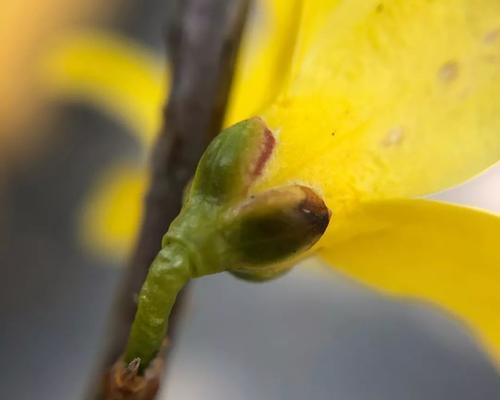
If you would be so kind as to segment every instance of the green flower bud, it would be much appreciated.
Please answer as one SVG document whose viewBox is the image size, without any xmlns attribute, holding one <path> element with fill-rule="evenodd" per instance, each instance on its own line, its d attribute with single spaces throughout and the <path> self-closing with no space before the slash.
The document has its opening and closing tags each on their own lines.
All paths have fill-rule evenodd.
<svg viewBox="0 0 500 400">
<path fill-rule="evenodd" d="M 139 372 L 143 370 L 155 356 L 163 340 L 168 324 L 168 316 L 180 290 L 189 279 L 224 271 L 228 271 L 241 278 L 254 281 L 268 280 L 285 273 L 300 254 L 315 244 L 329 225 L 330 213 L 322 199 L 310 188 L 298 184 L 274 189 L 255 195 L 248 195 L 249 189 L 261 174 L 274 149 L 276 142 L 271 132 L 260 118 L 253 118 L 237 124 L 223 131 L 207 149 L 200 162 L 192 182 L 185 190 L 182 210 L 170 226 L 162 241 L 162 249 L 153 262 L 139 296 L 138 308 L 129 338 L 124 360 L 128 363 L 140 358 Z"/>
<path fill-rule="evenodd" d="M 232 269 L 238 276 L 250 278 L 254 274 L 253 279 L 268 279 L 277 275 L 289 268 L 288 264 L 276 265 L 292 258 L 301 252 L 311 247 L 322 235 L 329 223 L 330 213 L 322 199 L 310 188 L 299 185 L 293 185 L 271 190 L 249 198 L 241 204 L 228 211 L 222 231 L 228 247 L 228 254 L 231 254 Z"/>
<path fill-rule="evenodd" d="M 255 117 L 236 124 L 224 130 L 214 139 L 205 152 L 197 168 L 190 192 L 191 196 L 201 195 L 211 197 L 221 203 L 241 199 L 247 192 L 251 185 L 262 172 L 265 165 L 269 159 L 276 143 L 273 135 L 260 118 Z"/>
</svg>

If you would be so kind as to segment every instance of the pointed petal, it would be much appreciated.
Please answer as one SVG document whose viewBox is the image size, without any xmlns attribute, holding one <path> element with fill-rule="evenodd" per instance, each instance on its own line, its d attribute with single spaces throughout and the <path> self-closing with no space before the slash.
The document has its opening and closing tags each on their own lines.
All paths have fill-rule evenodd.
<svg viewBox="0 0 500 400">
<path fill-rule="evenodd" d="M 321 255 L 338 269 L 370 285 L 398 295 L 414 296 L 432 301 L 466 320 L 479 334 L 500 361 L 500 217 L 473 209 L 425 200 L 390 200 L 362 204 L 357 211 L 344 217 L 333 218 L 332 224 L 334 228 L 322 244 Z"/>
<path fill-rule="evenodd" d="M 159 127 L 162 104 L 168 91 L 169 73 L 165 74 L 164 63 L 150 51 L 139 44 L 121 37 L 109 33 L 97 32 L 78 32 L 65 38 L 48 52 L 42 66 L 42 78 L 44 83 L 54 96 L 65 96 L 73 99 L 88 101 L 115 116 L 132 128 L 131 132 L 137 135 L 140 143 L 151 142 Z"/>
<path fill-rule="evenodd" d="M 253 116 L 265 108 L 278 95 L 287 79 L 289 66 L 293 55 L 300 17 L 301 0 L 270 0 L 254 2 L 243 38 L 227 109 L 225 126 L 229 126 L 239 121 Z"/>
</svg>

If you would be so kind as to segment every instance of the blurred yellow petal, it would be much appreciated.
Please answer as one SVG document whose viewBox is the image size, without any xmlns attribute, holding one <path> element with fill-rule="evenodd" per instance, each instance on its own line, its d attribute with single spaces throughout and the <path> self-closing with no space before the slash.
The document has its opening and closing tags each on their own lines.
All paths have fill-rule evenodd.
<svg viewBox="0 0 500 400">
<path fill-rule="evenodd" d="M 142 214 L 142 202 L 147 180 L 145 171 L 128 164 L 122 164 L 116 166 L 102 175 L 91 191 L 81 213 L 80 234 L 82 241 L 87 248 L 91 249 L 94 254 L 111 256 L 117 260 L 126 254 L 133 242 Z"/>
<path fill-rule="evenodd" d="M 5 0 L 0 2 L 0 99 L 0 157 L 2 161 L 0 169 L 3 174 L 11 165 L 32 158 L 34 154 L 46 140 L 45 134 L 47 130 L 43 129 L 53 110 L 46 104 L 46 100 L 37 80 L 37 68 L 40 57 L 46 50 L 49 43 L 77 26 L 93 24 L 97 22 L 104 23 L 116 9 L 117 2 L 113 0 L 106 1 L 94 0 L 27 0 L 21 1 Z"/>
<path fill-rule="evenodd" d="M 309 40 L 307 50 L 297 57 L 291 84 L 275 103 L 263 115 L 268 124 L 279 133 L 280 145 L 262 188 L 295 180 L 306 182 L 321 189 L 334 212 L 353 205 L 357 200 L 419 195 L 439 190 L 467 179 L 500 159 L 500 2 L 496 0 L 481 0 L 477 2 L 449 0 L 438 1 L 396 0 L 379 1 L 353 0 L 337 5 L 337 1 L 331 1 L 331 12 L 320 18 L 323 27 L 317 27 L 314 39 Z M 317 7 L 316 2 L 307 2 L 305 7 Z"/>
<path fill-rule="evenodd" d="M 280 91 L 288 76 L 288 67 L 291 63 L 298 29 L 301 2 L 297 0 L 261 0 L 254 2 L 242 41 L 237 63 L 226 116 L 226 126 L 232 124 L 256 114 L 269 104 Z"/>
<path fill-rule="evenodd" d="M 42 81 L 54 96 L 61 96 L 89 102 L 112 114 L 129 126 L 134 134 L 138 135 L 141 142 L 150 143 L 158 130 L 161 119 L 161 109 L 168 90 L 169 72 L 165 73 L 164 61 L 146 48 L 130 40 L 104 32 L 81 32 L 67 36 L 53 47 L 46 55 L 42 67 Z"/>
<path fill-rule="evenodd" d="M 46 54 L 42 67 L 42 80 L 54 97 L 63 97 L 87 102 L 112 115 L 130 128 L 130 132 L 136 136 L 139 145 L 144 148 L 149 145 L 157 132 L 161 121 L 161 110 L 168 88 L 169 74 L 165 72 L 164 62 L 152 52 L 134 42 L 102 32 L 79 32 L 67 37 L 56 45 Z M 80 218 L 80 236 L 84 245 L 96 255 L 105 255 L 117 260 L 124 256 L 133 242 L 141 217 L 142 199 L 146 185 L 146 171 L 138 164 L 118 165 L 107 171 L 95 183 L 82 210 Z"/>
<path fill-rule="evenodd" d="M 500 361 L 500 217 L 473 209 L 425 200 L 385 200 L 365 203 L 351 214 L 343 217 L 337 221 L 334 216 L 332 222 L 333 230 L 321 245 L 321 255 L 338 269 L 370 285 L 398 295 L 413 296 L 430 300 L 461 317 L 473 327 Z"/>
</svg>

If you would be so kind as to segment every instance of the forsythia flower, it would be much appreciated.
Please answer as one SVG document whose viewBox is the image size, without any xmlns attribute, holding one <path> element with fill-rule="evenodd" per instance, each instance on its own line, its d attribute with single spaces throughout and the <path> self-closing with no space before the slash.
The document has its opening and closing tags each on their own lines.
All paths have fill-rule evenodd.
<svg viewBox="0 0 500 400">
<path fill-rule="evenodd" d="M 500 350 L 500 217 L 478 210 L 414 198 L 447 188 L 473 176 L 500 160 L 500 2 L 493 0 L 466 1 L 368 0 L 302 2 L 299 24 L 297 2 L 276 1 L 263 3 L 275 17 L 263 42 L 246 39 L 229 107 L 228 124 L 258 113 L 278 137 L 276 151 L 256 190 L 260 191 L 292 182 L 303 182 L 321 193 L 333 215 L 328 230 L 314 249 L 333 266 L 371 285 L 392 293 L 427 298 L 466 319 L 498 357 Z M 97 92 L 114 89 L 115 97 L 108 91 L 110 107 L 124 116 L 129 109 L 157 110 L 159 99 L 147 94 L 119 97 L 123 90 L 100 80 Z M 125 50 L 109 53 L 121 60 L 118 68 L 109 64 L 103 76 L 111 78 L 119 68 L 143 68 L 145 77 L 155 63 L 140 63 Z M 149 126 L 150 117 L 144 117 L 139 126 Z M 79 61 L 74 53 L 69 64 Z M 138 84 L 127 80 L 124 87 Z"/>
</svg>

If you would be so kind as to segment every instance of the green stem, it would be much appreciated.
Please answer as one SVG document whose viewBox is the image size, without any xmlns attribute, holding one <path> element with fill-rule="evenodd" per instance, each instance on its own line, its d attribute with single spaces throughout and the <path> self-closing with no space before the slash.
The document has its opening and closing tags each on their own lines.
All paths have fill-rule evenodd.
<svg viewBox="0 0 500 400">
<path fill-rule="evenodd" d="M 137 312 L 131 330 L 126 349 L 124 359 L 127 364 L 138 357 L 141 361 L 140 370 L 145 369 L 160 349 L 167 330 L 169 316 L 176 299 L 177 295 L 191 277 L 190 260 L 186 248 L 178 242 L 171 242 L 160 251 L 151 265 L 148 275 L 139 295 Z"/>
<path fill-rule="evenodd" d="M 248 195 L 248 191 L 269 158 L 276 141 L 261 119 L 253 118 L 239 123 L 223 131 L 208 147 L 199 164 L 180 213 L 170 226 L 162 242 L 162 249 L 153 262 L 139 296 L 138 306 L 125 353 L 125 362 L 129 363 L 135 359 L 140 358 L 140 371 L 144 370 L 155 357 L 160 349 L 167 330 L 170 313 L 179 292 L 189 279 L 228 270 L 243 278 L 258 281 L 268 280 L 278 276 L 290 268 L 290 261 L 309 248 L 321 237 L 329 222 L 330 213 L 323 200 L 310 188 L 296 184 L 273 189 L 260 193 Z"/>
</svg>

